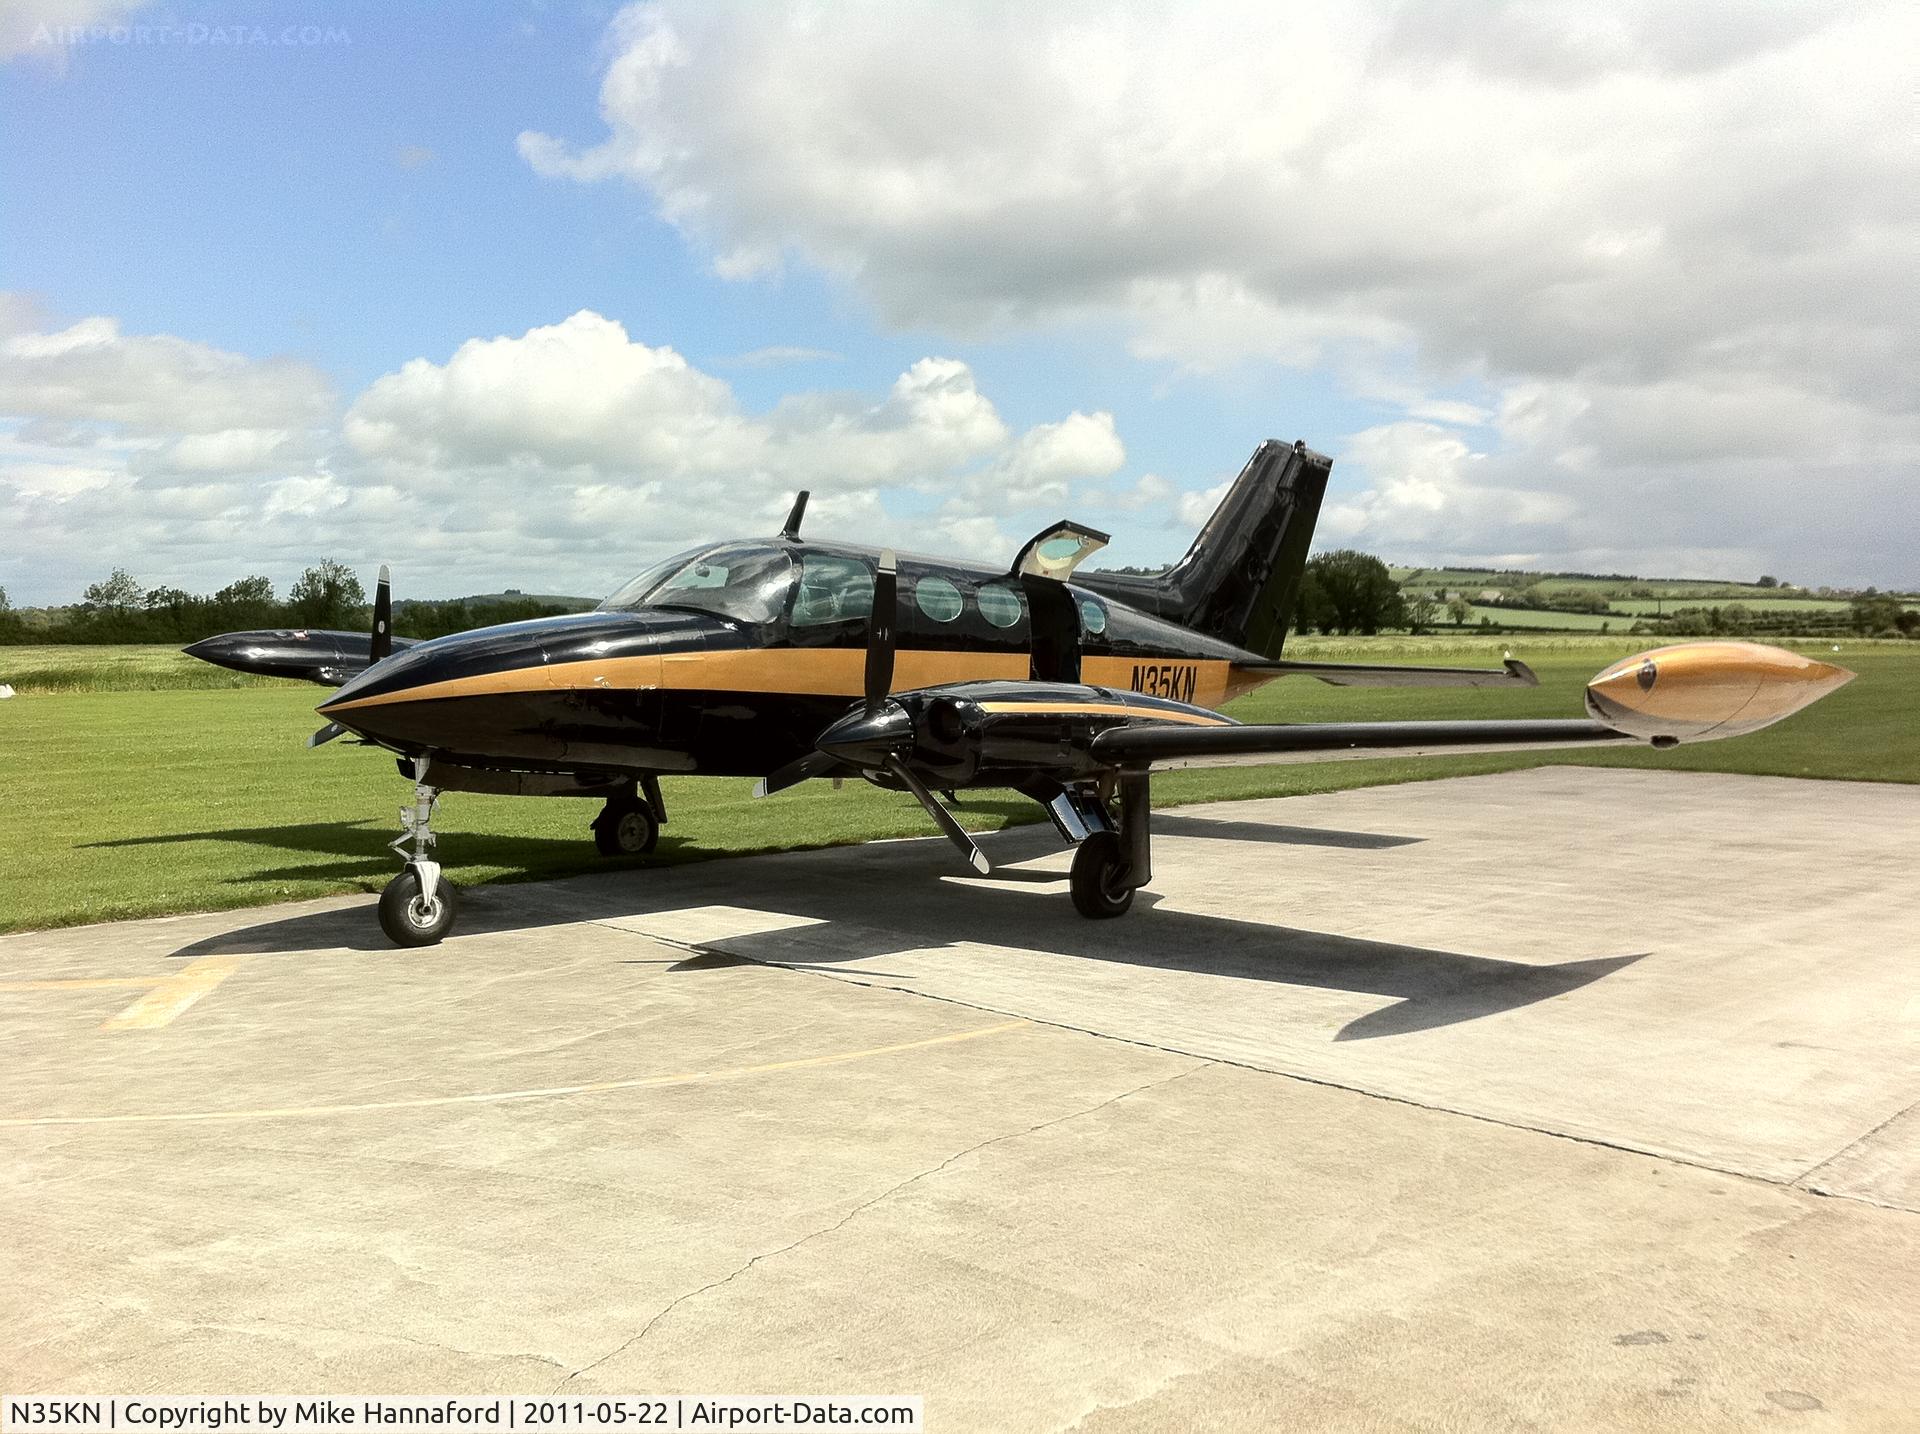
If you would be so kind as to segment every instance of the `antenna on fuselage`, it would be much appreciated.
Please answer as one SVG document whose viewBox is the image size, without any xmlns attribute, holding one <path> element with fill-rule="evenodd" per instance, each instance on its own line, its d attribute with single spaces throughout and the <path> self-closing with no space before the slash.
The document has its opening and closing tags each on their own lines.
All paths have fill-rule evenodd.
<svg viewBox="0 0 1920 1434">
<path fill-rule="evenodd" d="M 800 490 L 789 513 L 780 537 L 790 541 L 798 540 L 800 528 L 810 496 L 809 490 Z"/>
</svg>

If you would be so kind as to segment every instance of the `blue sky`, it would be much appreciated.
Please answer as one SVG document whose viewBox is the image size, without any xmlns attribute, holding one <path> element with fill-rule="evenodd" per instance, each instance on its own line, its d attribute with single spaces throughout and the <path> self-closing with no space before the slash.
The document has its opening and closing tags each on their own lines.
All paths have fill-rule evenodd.
<svg viewBox="0 0 1920 1434">
<path fill-rule="evenodd" d="M 369 564 L 396 550 L 429 588 L 607 586 L 700 526 L 748 525 L 811 467 L 835 471 L 846 425 L 893 429 L 880 410 L 897 378 L 931 355 L 964 364 L 958 383 L 998 418 L 926 474 L 880 465 L 844 493 L 843 522 L 918 525 L 953 547 L 1015 542 L 1054 506 L 1116 529 L 1115 561 L 1176 557 L 1203 502 L 1263 437 L 1302 437 L 1336 457 L 1336 495 L 1322 536 L 1408 559 L 1478 558 L 1745 573 L 1759 563 L 1816 581 L 1901 580 L 1872 526 L 1835 523 L 1798 562 L 1795 513 L 1761 446 L 1736 439 L 1739 383 L 1764 396 L 1806 362 L 1792 350 L 1722 370 L 1699 358 L 1783 317 L 1708 309 L 1650 359 L 1604 309 L 1664 298 L 1638 274 L 1555 330 L 1568 276 L 1524 271 L 1543 238 L 1592 251 L 1595 196 L 1487 239 L 1484 273 L 1416 272 L 1429 246 L 1395 247 L 1423 225 L 1443 255 L 1472 216 L 1446 185 L 1410 190 L 1387 161 L 1407 144 L 1362 87 L 1309 116 L 1229 114 L 1178 154 L 1085 94 L 1022 113 L 1018 66 L 1062 47 L 1006 11 L 918 47 L 857 6 L 842 27 L 781 31 L 780 6 L 674 6 L 625 18 L 614 5 L 36 4 L 39 21 L 128 27 L 75 45 L 26 42 L 0 70 L 0 288 L 19 296 L 16 332 L 48 335 L 95 316 L 114 323 L 83 383 L 133 382 L 156 352 L 107 352 L 131 337 L 176 337 L 190 366 L 289 359 L 331 392 L 217 430 L 304 434 L 257 463 L 166 469 L 182 435 L 211 434 L 215 420 L 114 419 L 132 400 L 38 368 L 20 372 L 8 397 L 20 530 L 48 536 L 0 565 L 14 602 L 71 600 L 109 551 L 148 581 L 199 585 L 262 569 L 283 580 L 321 550 Z M 675 350 L 748 418 L 808 403 L 867 414 L 755 429 L 753 451 L 801 454 L 794 478 L 622 461 L 616 445 L 562 461 L 533 435 L 492 435 L 513 456 L 511 476 L 445 411 L 385 408 L 388 443 L 376 452 L 339 425 L 373 386 L 414 359 L 444 367 L 469 340 L 523 337 L 584 310 L 620 325 L 632 345 Z M 1205 112 L 1212 65 L 1260 42 L 1380 56 L 1383 31 L 1272 35 L 1256 12 L 1226 8 L 1217 55 L 1157 46 L 1155 7 L 1115 6 L 1103 36 L 1144 111 Z M 1858 423 L 1838 492 L 1881 499 L 1911 473 L 1911 407 L 1849 392 L 1841 364 L 1786 396 L 1826 424 Z M 502 522 L 497 542 L 404 540 L 456 504 L 543 506 L 624 484 L 633 497 L 631 534 L 583 517 L 550 533 Z M 1261 187 L 1314 134 L 1347 136 L 1344 103 L 1373 188 L 1335 194 Z M 1675 90 L 1751 82 L 1735 70 L 1818 60 L 1822 33 L 1728 37 L 1709 70 L 1667 76 Z M 1633 246 L 1739 213 L 1741 193 L 1702 217 L 1641 173 L 1649 197 L 1607 245 Z M 1034 467 L 1015 451 L 1072 415 L 1109 415 L 1116 440 Z M 1268 151 L 1241 157 L 1246 206 L 1214 196 L 1208 225 L 1183 196 L 1261 124 Z M 677 49 L 659 94 L 623 99 L 609 73 L 667 32 Z M 963 218 L 921 224 L 885 214 L 903 182 Z M 1647 437 L 1701 411 L 1704 393 L 1727 417 L 1665 447 Z M 1502 83 L 1542 86 L 1541 111 L 1579 100 L 1580 82 L 1549 73 Z M 1672 518 L 1628 523 L 1608 495 L 1672 503 Z M 1653 26 L 1598 65 L 1645 68 Z M 1429 124 L 1473 135 L 1490 117 L 1433 108 Z M 983 97 L 965 67 L 1001 65 L 1009 94 Z M 1570 360 L 1541 335 L 1572 329 L 1597 347 Z M 912 116 L 931 110 L 961 122 L 916 138 Z M 820 357 L 742 363 L 767 349 L 822 350 Z M 563 158 L 541 161 L 520 137 L 551 135 Z M 1864 119 L 1852 110 L 1825 121 L 1836 141 Z M 312 43 L 275 43 L 288 26 L 321 27 Z M 922 76 L 898 94 L 871 77 Z M 840 153 L 859 130 L 887 139 Z"/>
</svg>

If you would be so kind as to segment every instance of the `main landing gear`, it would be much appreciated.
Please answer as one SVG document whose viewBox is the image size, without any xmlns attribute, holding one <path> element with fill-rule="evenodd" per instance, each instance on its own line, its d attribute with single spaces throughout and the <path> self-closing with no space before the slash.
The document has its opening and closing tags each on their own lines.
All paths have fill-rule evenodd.
<svg viewBox="0 0 1920 1434">
<path fill-rule="evenodd" d="M 1070 873 L 1070 890 L 1076 910 L 1092 920 L 1122 916 L 1132 905 L 1134 891 L 1151 881 L 1150 779 L 1146 773 L 1119 773 L 1118 823 L 1102 793 L 1108 787 L 1088 784 L 1060 789 L 1044 801 L 1052 821 L 1064 839 L 1076 845 Z"/>
<path fill-rule="evenodd" d="M 591 825 L 597 849 L 605 856 L 613 857 L 645 855 L 655 850 L 660 828 L 666 824 L 666 813 L 657 778 L 650 774 L 641 778 L 637 787 L 627 787 L 609 797 Z"/>
<path fill-rule="evenodd" d="M 402 873 L 386 885 L 379 902 L 379 919 L 384 933 L 397 945 L 415 947 L 437 944 L 452 928 L 458 908 L 454 888 L 442 880 L 440 864 L 427 856 L 436 841 L 430 822 L 440 793 L 425 782 L 429 758 L 414 758 L 415 789 L 413 805 L 399 809 L 404 833 L 389 845 L 398 850 L 410 847 Z"/>
</svg>

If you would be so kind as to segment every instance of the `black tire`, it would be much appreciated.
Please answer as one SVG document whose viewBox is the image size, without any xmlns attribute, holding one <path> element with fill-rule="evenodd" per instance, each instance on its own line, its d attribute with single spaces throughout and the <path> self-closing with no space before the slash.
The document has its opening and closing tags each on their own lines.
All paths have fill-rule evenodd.
<svg viewBox="0 0 1920 1434">
<path fill-rule="evenodd" d="M 455 888 L 442 877 L 435 884 L 434 900 L 429 907 L 419 901 L 421 888 L 417 874 L 408 869 L 388 883 L 379 900 L 379 920 L 383 931 L 394 944 L 404 947 L 418 947 L 436 944 L 451 931 L 457 912 Z"/>
<path fill-rule="evenodd" d="M 1132 904 L 1134 889 L 1123 882 L 1126 867 L 1119 836 L 1111 831 L 1096 831 L 1082 841 L 1075 852 L 1070 875 L 1070 887 L 1074 905 L 1082 916 L 1092 919 L 1112 918 L 1125 914 Z"/>
<path fill-rule="evenodd" d="M 592 825 L 596 847 L 602 854 L 611 857 L 629 857 L 649 854 L 654 850 L 658 839 L 658 823 L 649 805 L 636 799 L 609 800 Z"/>
</svg>

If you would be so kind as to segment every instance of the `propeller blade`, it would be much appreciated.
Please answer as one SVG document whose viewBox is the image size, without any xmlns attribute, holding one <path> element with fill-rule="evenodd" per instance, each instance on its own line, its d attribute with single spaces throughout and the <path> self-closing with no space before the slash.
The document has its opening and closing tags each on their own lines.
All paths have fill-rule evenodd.
<svg viewBox="0 0 1920 1434">
<path fill-rule="evenodd" d="M 979 874 L 986 875 L 991 871 L 990 862 L 970 835 L 898 757 L 890 756 L 886 759 L 886 769 L 915 796 L 948 838 L 965 856 L 970 866 Z"/>
<path fill-rule="evenodd" d="M 895 625 L 897 618 L 897 567 L 895 553 L 889 549 L 881 553 L 875 579 L 865 670 L 866 713 L 870 716 L 876 713 L 890 691 L 894 666 Z"/>
<path fill-rule="evenodd" d="M 838 759 L 824 752 L 815 751 L 787 764 L 756 783 L 752 794 L 757 798 L 764 798 L 804 781 L 827 774 L 840 765 Z"/>
<path fill-rule="evenodd" d="M 392 648 L 391 609 L 391 586 L 388 566 L 383 564 L 380 569 L 373 608 L 373 623 L 369 650 L 370 665 L 381 661 L 390 655 Z"/>
<path fill-rule="evenodd" d="M 316 748 L 345 734 L 347 729 L 335 722 L 330 722 L 316 731 L 308 738 L 306 744 L 308 748 Z"/>
</svg>

